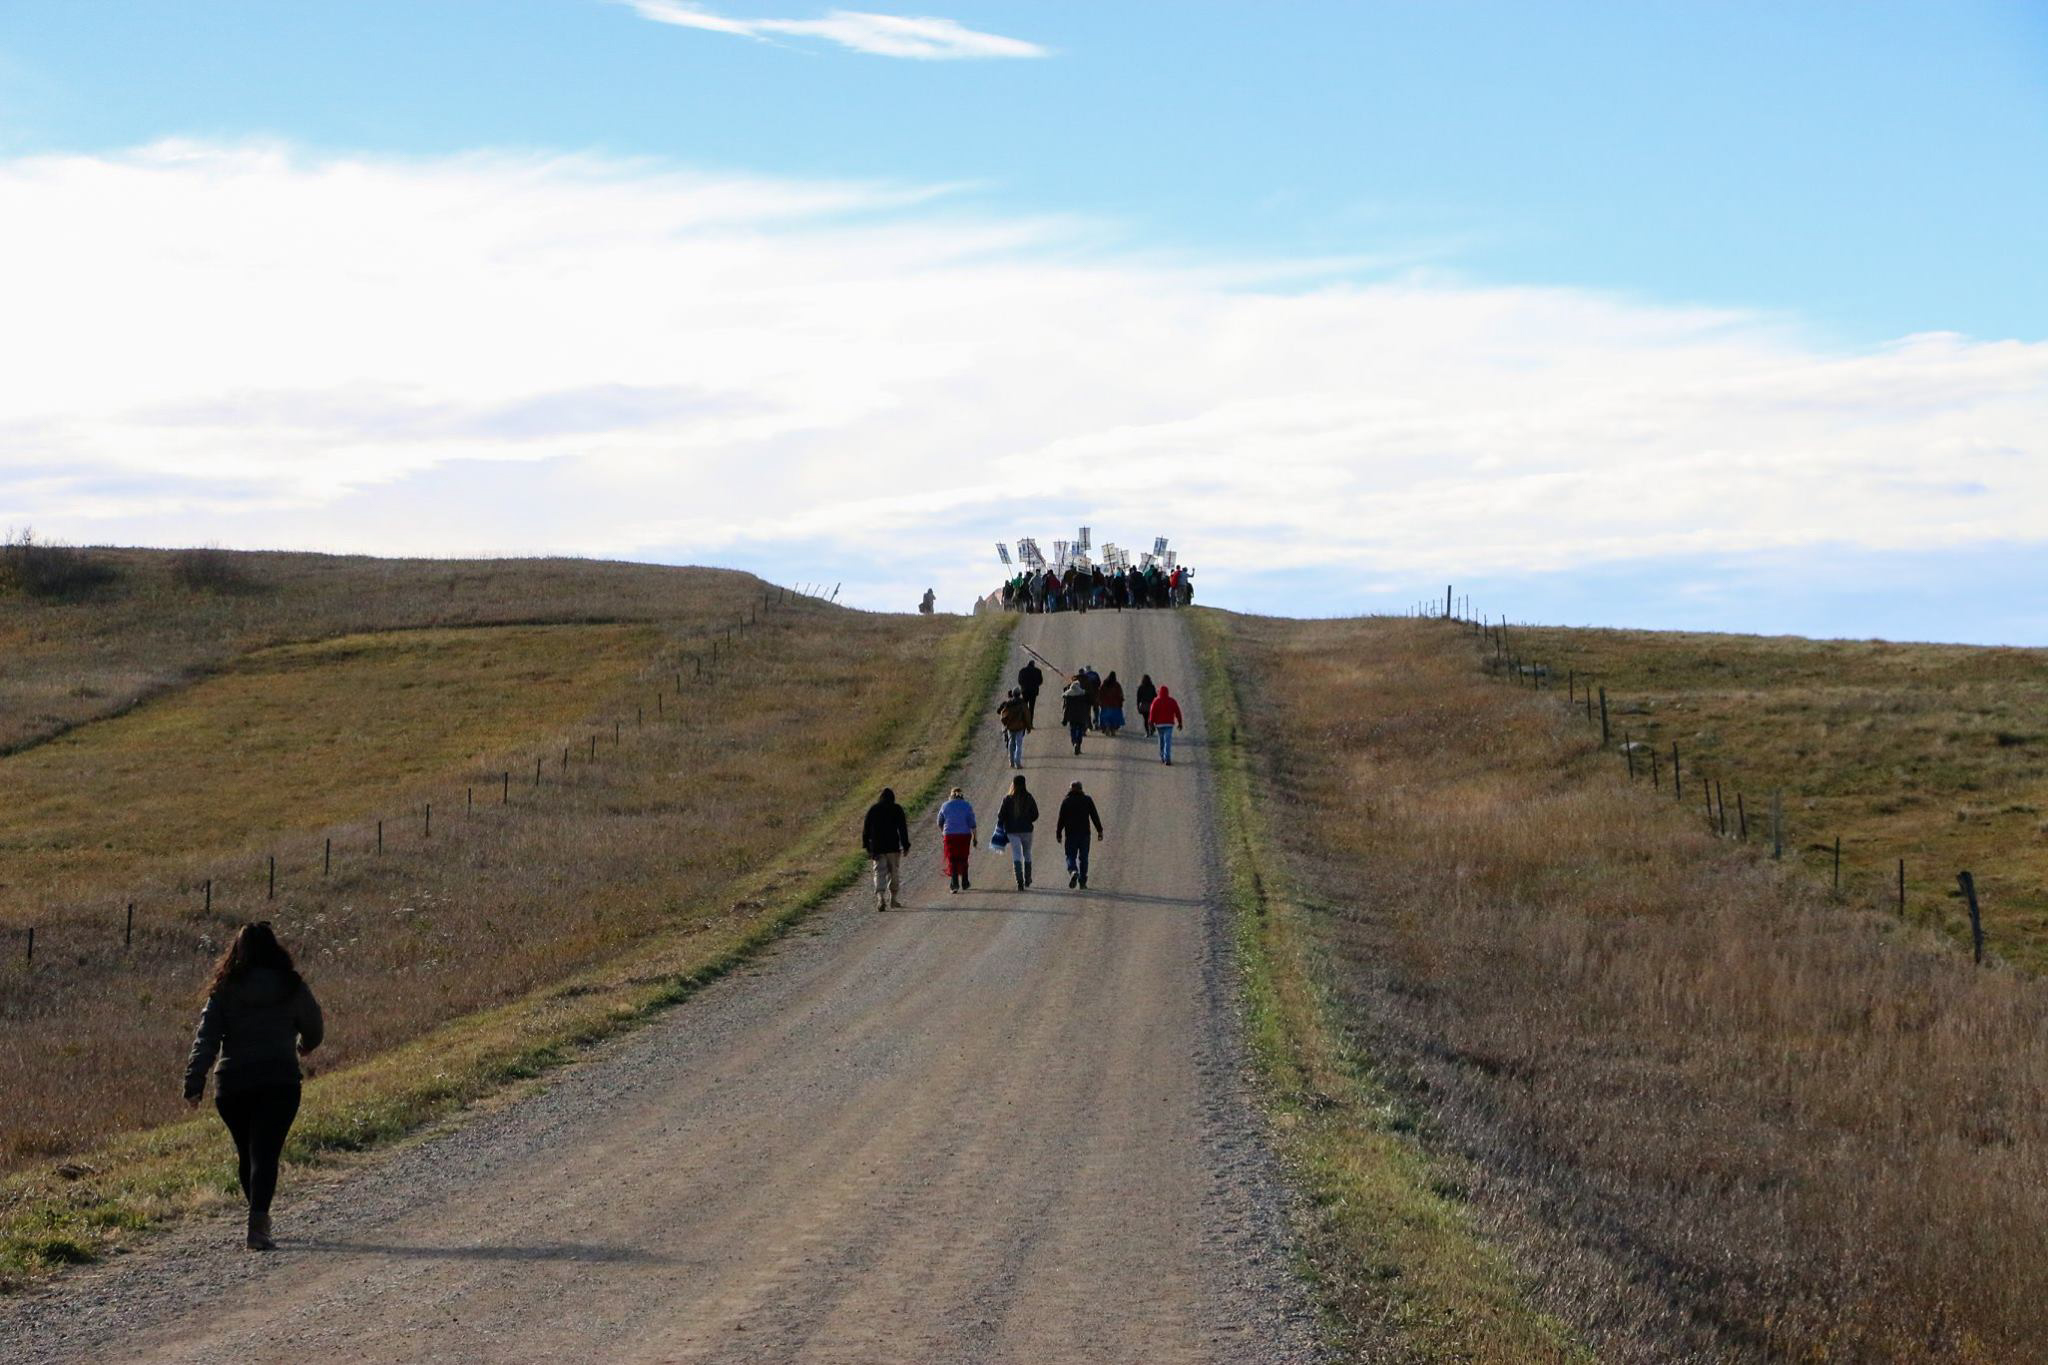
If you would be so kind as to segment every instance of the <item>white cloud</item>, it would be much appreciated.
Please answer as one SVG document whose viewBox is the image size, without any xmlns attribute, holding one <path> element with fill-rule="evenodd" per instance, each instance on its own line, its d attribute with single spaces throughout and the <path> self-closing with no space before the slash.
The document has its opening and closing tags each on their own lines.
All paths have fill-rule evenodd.
<svg viewBox="0 0 2048 1365">
<path fill-rule="evenodd" d="M 854 591 L 894 604 L 905 580 L 957 602 L 995 576 L 991 541 L 1087 523 L 1126 545 L 1168 533 L 1207 569 L 1212 597 L 1276 571 L 1323 568 L 1360 580 L 1608 567 L 1677 556 L 1921 550 L 2048 537 L 2048 344 L 1930 333 L 1863 350 L 1815 347 L 1781 322 L 1556 289 L 1481 287 L 1421 278 L 1314 285 L 1267 261 L 1196 270 L 1081 243 L 1050 222 L 977 221 L 900 190 L 698 176 L 586 158 L 314 159 L 277 148 L 164 144 L 126 155 L 0 160 L 0 526 L 30 524 L 71 540 L 272 545 L 414 553 L 573 551 L 822 566 L 867 562 Z"/>
<path fill-rule="evenodd" d="M 776 36 L 820 38 L 869 55 L 922 60 L 944 60 L 1045 57 L 1049 49 L 1028 41 L 972 30 L 948 18 L 902 16 L 836 9 L 819 19 L 736 19 L 681 0 L 624 0 L 642 17 L 659 23 L 738 36 L 761 38 Z"/>
</svg>

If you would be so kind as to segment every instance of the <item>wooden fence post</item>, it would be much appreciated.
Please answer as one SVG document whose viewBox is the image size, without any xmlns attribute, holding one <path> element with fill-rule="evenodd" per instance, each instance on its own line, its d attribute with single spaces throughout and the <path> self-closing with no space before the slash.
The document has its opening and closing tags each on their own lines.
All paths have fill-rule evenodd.
<svg viewBox="0 0 2048 1365">
<path fill-rule="evenodd" d="M 1716 822 L 1718 837 L 1726 838 L 1728 832 L 1724 791 L 1720 779 L 1715 779 L 1713 783 L 1714 793 L 1714 804 L 1718 809 L 1718 816 Z"/>
<path fill-rule="evenodd" d="M 1629 780 L 1633 783 L 1636 779 L 1636 772 L 1633 749 L 1633 743 L 1629 733 L 1625 730 L 1624 737 L 1623 750 L 1625 757 Z"/>
<path fill-rule="evenodd" d="M 1958 872 L 1958 882 L 1967 902 L 1973 942 L 1973 958 L 1976 964 L 1981 966 L 1983 961 L 1984 939 L 1979 904 L 1972 874 L 1967 871 Z"/>
<path fill-rule="evenodd" d="M 124 948 L 132 947 L 132 941 L 135 906 L 133 902 L 128 902 L 126 909 L 126 922 L 124 932 Z"/>
<path fill-rule="evenodd" d="M 1897 866 L 1897 912 L 1902 919 L 1906 912 L 1906 896 L 1905 859 L 1899 858 Z"/>
<path fill-rule="evenodd" d="M 276 859 L 274 854 L 268 856 L 268 884 L 266 896 L 266 900 L 274 900 L 275 896 L 276 872 Z"/>
<path fill-rule="evenodd" d="M 27 927 L 26 960 L 26 966 L 32 970 L 36 931 L 35 926 L 31 925 Z"/>
<path fill-rule="evenodd" d="M 322 874 L 323 878 L 327 877 L 331 870 L 331 859 L 332 839 L 329 835 L 325 840 L 323 852 L 323 869 Z"/>
<path fill-rule="evenodd" d="M 1681 772 L 1679 748 L 1678 744 L 1674 741 L 1672 747 L 1672 760 L 1674 776 L 1674 800 L 1682 800 L 1682 776 Z"/>
<path fill-rule="evenodd" d="M 209 877 L 204 884 L 204 910 L 210 914 L 213 898 L 213 880 Z"/>
<path fill-rule="evenodd" d="M 383 822 L 380 818 L 376 823 L 376 850 L 378 854 L 382 853 L 384 848 L 383 831 Z"/>
<path fill-rule="evenodd" d="M 1841 840 L 1839 834 L 1834 838 L 1833 847 L 1833 862 L 1832 885 L 1834 893 L 1839 894 L 1841 887 Z"/>
<path fill-rule="evenodd" d="M 1610 731 L 1607 698 L 1603 685 L 1599 690 L 1600 721 L 1602 738 L 1602 746 L 1606 747 L 1610 741 Z"/>
<path fill-rule="evenodd" d="M 1738 792 L 1738 836 L 1740 840 L 1746 843 L 1747 839 L 1747 833 L 1746 810 L 1742 794 Z"/>
<path fill-rule="evenodd" d="M 1782 788 L 1773 789 L 1771 808 L 1772 846 L 1772 856 L 1774 860 L 1781 859 L 1783 847 L 1783 827 Z"/>
<path fill-rule="evenodd" d="M 423 837 L 431 838 L 431 803 L 426 803 L 424 809 Z"/>
</svg>

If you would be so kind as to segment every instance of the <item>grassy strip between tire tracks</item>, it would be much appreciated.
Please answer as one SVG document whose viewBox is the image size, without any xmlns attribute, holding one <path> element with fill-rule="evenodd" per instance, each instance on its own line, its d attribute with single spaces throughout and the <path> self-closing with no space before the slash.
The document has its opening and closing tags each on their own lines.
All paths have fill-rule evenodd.
<svg viewBox="0 0 2048 1365">
<path fill-rule="evenodd" d="M 1319 1289 L 1341 1347 L 1372 1359 L 1503 1362 L 1591 1360 L 1561 1323 L 1527 1303 L 1505 1255 L 1482 1239 L 1457 1192 L 1461 1183 L 1454 1165 L 1416 1142 L 1414 1117 L 1373 1077 L 1369 1063 L 1349 1045 L 1328 996 L 1308 905 L 1292 891 L 1255 799 L 1248 733 L 1239 739 L 1238 681 L 1230 669 L 1228 620 L 1205 608 L 1190 614 L 1209 735 L 1231 737 L 1212 748 L 1226 876 L 1243 989 L 1247 1041 L 1258 1068 L 1283 1163 L 1308 1202 L 1303 1231 L 1308 1273 Z"/>
<path fill-rule="evenodd" d="M 346 1071 L 310 1079 L 286 1158 L 300 1165 L 318 1165 L 406 1137 L 466 1107 L 573 1059 L 584 1049 L 636 1026 L 746 962 L 808 913 L 854 883 L 866 863 L 860 855 L 841 853 L 873 787 L 894 784 L 914 812 L 931 805 L 970 750 L 988 696 L 1004 668 L 1014 617 L 965 624 L 948 645 L 933 686 L 956 688 L 959 702 L 947 733 L 911 735 L 906 750 L 849 792 L 795 841 L 785 857 L 733 885 L 729 914 L 643 941 L 615 960 L 539 990 L 514 1004 L 471 1015 Z M 0 1288 L 14 1288 L 61 1266 L 94 1260 L 150 1227 L 217 1207 L 234 1196 L 234 1180 L 217 1122 L 210 1116 L 118 1138 L 57 1169 L 26 1172 L 0 1182 Z"/>
</svg>

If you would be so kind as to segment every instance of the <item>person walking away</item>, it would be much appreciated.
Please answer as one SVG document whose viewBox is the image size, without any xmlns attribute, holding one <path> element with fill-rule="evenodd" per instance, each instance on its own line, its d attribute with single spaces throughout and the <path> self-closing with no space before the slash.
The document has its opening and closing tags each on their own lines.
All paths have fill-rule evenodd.
<svg viewBox="0 0 2048 1365">
<path fill-rule="evenodd" d="M 874 887 L 877 913 L 891 906 L 901 909 L 900 892 L 901 858 L 910 848 L 907 815 L 896 800 L 892 788 L 883 788 L 877 801 L 867 811 L 863 824 L 862 847 L 873 863 Z"/>
<path fill-rule="evenodd" d="M 1032 845 L 1035 823 L 1039 813 L 1034 796 L 1028 791 L 1025 777 L 1020 774 L 1013 778 L 1011 791 L 1004 799 L 999 809 L 997 823 L 1007 836 L 1018 890 L 1028 889 L 1032 883 Z"/>
<path fill-rule="evenodd" d="M 1166 686 L 1161 684 L 1148 712 L 1152 728 L 1156 732 L 1162 762 L 1170 766 L 1173 762 L 1172 755 L 1175 729 L 1183 724 L 1181 710 Z"/>
<path fill-rule="evenodd" d="M 1056 819 L 1055 837 L 1063 843 L 1069 875 L 1069 887 L 1086 889 L 1088 881 L 1091 842 L 1090 825 L 1095 837 L 1104 837 L 1103 827 L 1095 803 L 1084 791 L 1081 782 L 1075 780 L 1061 805 Z"/>
<path fill-rule="evenodd" d="M 1027 716 L 1027 730 L 1035 727 L 1035 703 L 1044 682 L 1043 672 L 1038 668 L 1035 660 L 1028 660 L 1017 676 L 1019 688 L 1026 704 Z"/>
<path fill-rule="evenodd" d="M 1084 684 L 1077 675 L 1062 694 L 1063 704 L 1062 719 L 1068 730 L 1074 754 L 1080 755 L 1082 742 L 1090 723 L 1090 708 Z"/>
<path fill-rule="evenodd" d="M 215 1105 L 236 1146 L 238 1180 L 247 1204 L 246 1246 L 251 1250 L 273 1250 L 270 1211 L 278 1179 L 282 1150 L 300 1104 L 302 1078 L 298 1060 L 318 1048 L 325 1033 L 319 1005 L 267 921 L 244 924 L 216 965 L 186 1067 L 183 1098 L 195 1109 L 202 1099 L 209 1070 L 215 1073 Z"/>
<path fill-rule="evenodd" d="M 963 789 L 957 786 L 952 789 L 950 798 L 939 808 L 937 822 L 943 837 L 944 857 L 952 892 L 971 889 L 969 878 L 969 853 L 977 841 L 975 812 L 964 796 Z"/>
<path fill-rule="evenodd" d="M 1029 727 L 1028 711 L 1020 689 L 1013 688 L 1004 702 L 999 705 L 997 712 L 1004 733 L 1009 763 L 1014 768 L 1021 768 L 1024 737 Z"/>
<path fill-rule="evenodd" d="M 920 614 L 933 615 L 936 597 L 934 590 L 928 587 L 920 600 L 919 609 Z"/>
<path fill-rule="evenodd" d="M 1099 728 L 1106 734 L 1114 737 L 1125 725 L 1124 704 L 1125 698 L 1123 688 L 1113 669 L 1103 681 L 1097 696 L 1098 706 L 1097 720 Z"/>
<path fill-rule="evenodd" d="M 1079 676 L 1088 698 L 1090 728 L 1096 728 L 1098 724 L 1098 699 L 1102 676 L 1090 665 L 1084 665 Z"/>
<path fill-rule="evenodd" d="M 1157 694 L 1157 690 L 1149 674 L 1143 675 L 1134 695 L 1138 713 L 1146 737 L 1153 737 L 1154 731 L 1150 716 L 1150 708 Z"/>
</svg>

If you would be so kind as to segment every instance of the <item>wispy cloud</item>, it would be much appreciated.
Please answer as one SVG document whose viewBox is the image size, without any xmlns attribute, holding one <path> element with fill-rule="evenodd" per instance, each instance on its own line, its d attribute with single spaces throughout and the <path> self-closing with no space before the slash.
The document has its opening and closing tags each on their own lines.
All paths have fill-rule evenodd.
<svg viewBox="0 0 2048 1365">
<path fill-rule="evenodd" d="M 901 605 L 929 582 L 956 604 L 997 572 L 990 541 L 1086 523 L 1123 542 L 1168 533 L 1205 567 L 1206 595 L 1254 607 L 1301 605 L 1300 583 L 1339 584 L 1323 602 L 1377 580 L 1552 573 L 1633 589 L 1628 566 L 2048 543 L 2048 343 L 1926 333 L 1872 348 L 1821 348 L 1775 320 L 1567 290 L 1481 286 L 1403 275 L 1350 283 L 1288 281 L 1264 268 L 1184 268 L 1047 235 L 1046 225 L 936 211 L 901 189 L 697 176 L 588 158 L 317 158 L 282 149 L 172 144 L 126 154 L 0 159 L 0 526 L 30 524 L 71 540 L 278 545 L 401 553 L 554 550 L 820 567 L 864 603 Z"/>
<path fill-rule="evenodd" d="M 1049 49 L 1028 41 L 974 30 L 948 18 L 892 15 L 836 9 L 817 19 L 739 19 L 681 0 L 623 0 L 642 17 L 660 23 L 718 33 L 762 39 L 776 36 L 818 38 L 870 55 L 920 60 L 947 60 L 1046 57 Z"/>
</svg>

